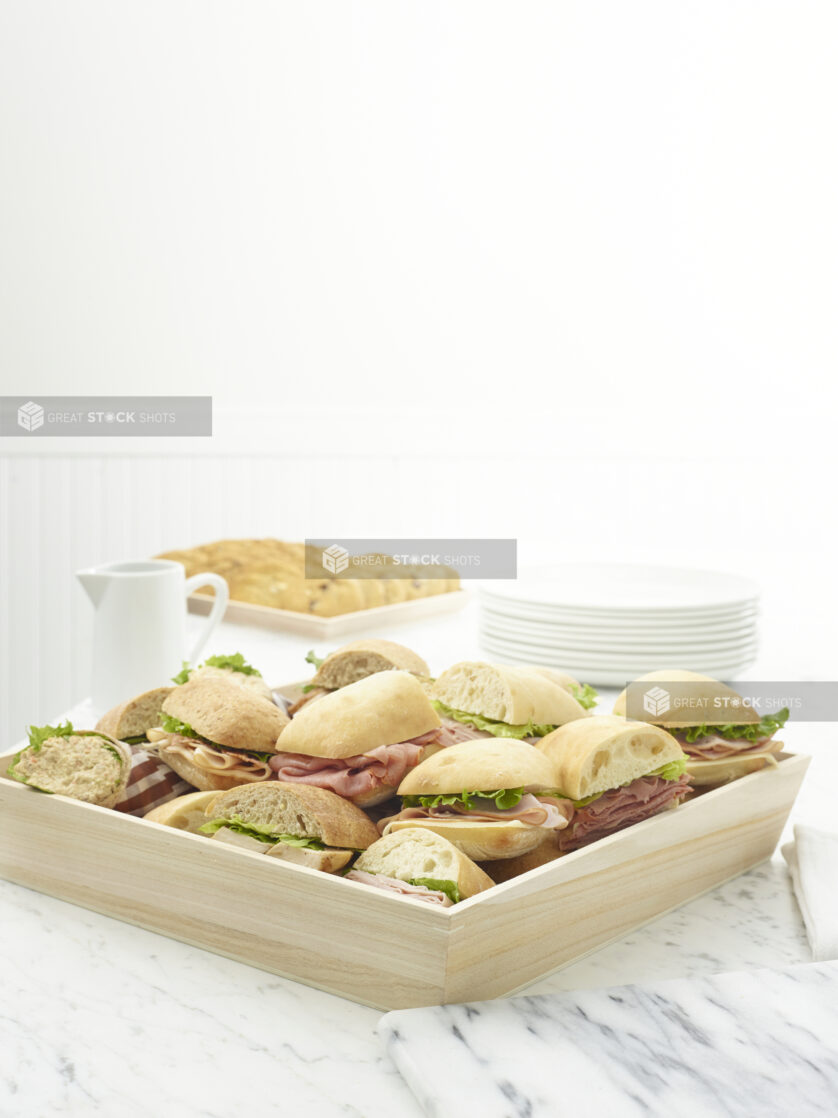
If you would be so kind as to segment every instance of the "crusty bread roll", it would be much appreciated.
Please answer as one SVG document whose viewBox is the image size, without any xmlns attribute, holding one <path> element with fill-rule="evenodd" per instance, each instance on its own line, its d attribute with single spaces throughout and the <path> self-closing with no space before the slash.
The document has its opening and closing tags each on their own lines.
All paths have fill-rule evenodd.
<svg viewBox="0 0 838 1118">
<path fill-rule="evenodd" d="M 303 707 L 283 729 L 275 746 L 277 751 L 340 759 L 365 753 L 380 746 L 407 741 L 439 727 L 441 723 L 418 680 L 406 671 L 385 671 L 364 678 Z"/>
<path fill-rule="evenodd" d="M 534 747 L 549 761 L 553 769 L 552 786 L 574 800 L 580 800 L 626 784 L 684 756 L 680 744 L 664 729 L 641 722 L 632 722 L 615 715 L 602 715 L 569 723 L 547 735 Z"/>
<path fill-rule="evenodd" d="M 435 833 L 454 845 L 473 861 L 490 861 L 517 857 L 535 849 L 546 839 L 549 833 L 547 829 L 516 821 L 477 822 L 469 820 L 465 815 L 460 818 L 452 816 L 436 818 L 394 820 L 385 826 L 383 835 L 388 836 L 416 828 Z"/>
<path fill-rule="evenodd" d="M 273 702 L 271 690 L 260 675 L 242 672 L 226 667 L 220 667 L 208 664 L 204 664 L 189 672 L 189 680 L 200 678 L 222 678 L 269 701 Z"/>
<path fill-rule="evenodd" d="M 353 868 L 369 873 L 378 874 L 408 882 L 420 878 L 450 881 L 456 885 L 462 898 L 467 898 L 492 887 L 493 880 L 461 850 L 436 832 L 416 827 L 406 827 L 394 831 L 381 838 L 360 855 Z"/>
<path fill-rule="evenodd" d="M 276 740 L 289 721 L 286 713 L 272 702 L 227 678 L 228 672 L 218 674 L 198 675 L 172 690 L 162 705 L 163 712 L 191 726 L 195 732 L 210 741 L 234 749 L 273 753 L 276 749 Z"/>
<path fill-rule="evenodd" d="M 778 763 L 775 754 L 783 749 L 783 743 L 772 740 L 765 751 L 758 753 L 748 753 L 739 756 L 733 755 L 722 759 L 706 761 L 688 759 L 686 769 L 694 787 L 704 787 L 721 785 L 758 771 L 766 767 L 776 767 Z"/>
<path fill-rule="evenodd" d="M 358 807 L 330 791 L 310 785 L 269 781 L 263 783 L 244 785 L 219 794 L 208 805 L 206 811 L 207 821 L 237 818 L 245 823 L 268 829 L 271 834 L 286 834 L 317 839 L 328 846 L 358 850 L 364 849 L 379 839 L 378 832 L 374 825 Z"/>
<path fill-rule="evenodd" d="M 347 865 L 353 855 L 352 850 L 330 849 L 320 850 L 294 846 L 284 842 L 279 842 L 265 849 L 268 856 L 276 858 L 322 872 L 333 873 Z"/>
<path fill-rule="evenodd" d="M 682 669 L 662 669 L 641 676 L 632 682 L 704 684 L 691 690 L 689 696 L 701 701 L 691 707 L 673 708 L 649 720 L 655 724 L 671 728 L 718 724 L 742 724 L 759 723 L 760 714 L 751 706 L 744 704 L 740 695 L 725 684 L 710 677 Z M 623 690 L 616 700 L 613 709 L 615 715 L 626 716 L 627 690 Z M 718 715 L 711 718 L 707 713 L 717 709 Z"/>
<path fill-rule="evenodd" d="M 164 686 L 147 691 L 114 707 L 101 717 L 94 729 L 118 739 L 123 740 L 144 737 L 149 729 L 158 725 L 163 702 L 173 690 L 173 686 Z"/>
<path fill-rule="evenodd" d="M 142 819 L 194 833 L 199 833 L 199 829 L 206 821 L 205 808 L 217 796 L 217 790 L 199 791 L 185 794 L 155 808 L 144 815 Z"/>
<path fill-rule="evenodd" d="M 351 642 L 338 649 L 325 658 L 311 682 L 316 687 L 334 690 L 347 686 L 369 676 L 383 671 L 402 670 L 424 678 L 430 675 L 428 666 L 424 660 L 409 648 L 390 640 L 371 639 Z"/>
<path fill-rule="evenodd" d="M 483 868 L 495 882 L 499 884 L 553 861 L 562 856 L 562 852 L 559 847 L 559 832 L 549 832 L 545 839 L 533 850 L 513 858 L 495 860 L 485 863 Z"/>
<path fill-rule="evenodd" d="M 130 748 L 121 741 L 98 731 L 75 730 L 69 734 L 58 734 L 26 747 L 14 757 L 7 770 L 7 776 L 41 791 L 66 796 L 103 807 L 114 807 L 123 795 L 129 778 L 133 760 Z"/>
<path fill-rule="evenodd" d="M 456 710 L 480 715 L 486 718 L 514 725 L 525 725 L 531 722 L 540 725 L 560 726 L 573 720 L 587 718 L 589 714 L 568 691 L 554 681 L 526 668 L 509 667 L 478 661 L 462 661 L 442 673 L 431 688 L 431 697 Z"/>
<path fill-rule="evenodd" d="M 456 744 L 440 751 L 424 760 L 407 774 L 398 788 L 399 795 L 430 795 L 523 788 L 527 792 L 543 791 L 554 787 L 554 777 L 551 765 L 534 745 L 514 739 L 480 739 Z"/>
</svg>

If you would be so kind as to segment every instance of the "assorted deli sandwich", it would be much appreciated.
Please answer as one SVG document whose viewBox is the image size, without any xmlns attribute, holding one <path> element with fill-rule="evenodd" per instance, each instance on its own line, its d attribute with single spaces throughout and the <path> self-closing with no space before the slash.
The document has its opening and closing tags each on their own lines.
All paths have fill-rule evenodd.
<svg viewBox="0 0 838 1118">
<path fill-rule="evenodd" d="M 289 713 L 293 715 L 306 704 L 331 692 L 359 681 L 371 675 L 386 671 L 406 671 L 423 680 L 430 680 L 430 671 L 428 665 L 420 656 L 407 647 L 392 641 L 379 639 L 368 639 L 348 643 L 321 660 L 312 650 L 305 659 L 316 667 L 316 674 L 309 683 L 302 688 L 303 696 L 289 708 Z"/>
<path fill-rule="evenodd" d="M 204 810 L 208 821 L 199 829 L 220 840 L 326 872 L 333 872 L 344 867 L 358 851 L 366 849 L 379 838 L 374 825 L 360 809 L 346 800 L 322 788 L 278 782 L 245 785 L 218 795 Z"/>
<path fill-rule="evenodd" d="M 641 722 L 631 722 L 615 715 L 604 715 L 569 723 L 545 737 L 536 747 L 552 767 L 553 794 L 566 806 L 568 824 L 556 838 L 559 852 L 569 852 L 677 805 L 689 791 L 690 782 L 686 770 L 687 759 L 678 742 L 663 729 Z"/>
<path fill-rule="evenodd" d="M 408 828 L 383 836 L 357 858 L 352 868 L 344 875 L 346 879 L 427 904 L 449 907 L 491 887 L 494 883 L 488 875 L 447 839 L 433 832 L 417 828 Z"/>
<path fill-rule="evenodd" d="M 667 730 L 677 739 L 688 758 L 688 770 L 695 785 L 722 783 L 775 763 L 773 755 L 783 749 L 783 743 L 774 737 L 784 726 L 790 713 L 787 708 L 763 716 L 726 684 L 707 676 L 679 669 L 657 670 L 635 680 L 633 686 L 643 683 L 656 684 L 666 689 L 668 709 L 652 716 L 645 710 L 631 713 Z M 629 700 L 627 688 L 615 701 L 614 714 L 625 716 Z M 632 694 L 632 706 L 638 696 Z"/>
<path fill-rule="evenodd" d="M 551 765 L 533 745 L 515 740 L 489 739 L 459 743 L 431 756 L 407 775 L 397 790 L 402 798 L 402 810 L 396 815 L 383 819 L 378 826 L 386 836 L 407 828 L 428 829 L 448 839 L 470 858 L 480 862 L 514 857 L 534 849 L 554 830 L 567 827 L 573 808 L 549 793 L 555 783 Z"/>
<path fill-rule="evenodd" d="M 63 795 L 104 807 L 114 807 L 125 792 L 132 765 L 131 750 L 126 744 L 99 731 L 74 730 L 71 722 L 57 726 L 29 727 L 29 744 L 14 757 L 6 771 L 9 777 L 43 792 Z"/>
<path fill-rule="evenodd" d="M 405 671 L 382 671 L 343 687 L 300 709 L 281 733 L 269 765 L 274 775 L 281 781 L 306 783 L 330 790 L 359 805 L 369 807 L 391 798 L 406 774 L 434 751 L 448 744 L 450 738 L 416 677 Z"/>
<path fill-rule="evenodd" d="M 228 789 L 244 783 L 268 780 L 273 776 L 269 761 L 276 751 L 277 738 L 288 723 L 288 717 L 271 699 L 223 674 L 199 674 L 174 688 L 164 701 L 158 728 L 149 731 L 149 738 L 160 756 L 174 771 L 195 788 L 204 791 Z"/>
<path fill-rule="evenodd" d="M 444 724 L 453 734 L 457 742 L 495 737 L 533 742 L 560 726 L 577 719 L 589 717 L 589 713 L 569 691 L 538 669 L 501 666 L 478 661 L 462 661 L 443 672 L 430 688 L 430 697 Z"/>
</svg>

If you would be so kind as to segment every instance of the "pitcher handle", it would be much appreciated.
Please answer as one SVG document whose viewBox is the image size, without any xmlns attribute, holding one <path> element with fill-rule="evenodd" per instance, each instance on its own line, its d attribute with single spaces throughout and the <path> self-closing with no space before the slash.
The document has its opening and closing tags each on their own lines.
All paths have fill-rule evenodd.
<svg viewBox="0 0 838 1118">
<path fill-rule="evenodd" d="M 224 578 L 214 573 L 208 572 L 195 574 L 185 580 L 185 592 L 187 596 L 193 591 L 201 587 L 209 585 L 215 587 L 215 599 L 205 625 L 202 629 L 189 657 L 189 664 L 194 666 L 207 641 L 220 622 L 226 609 L 229 598 L 229 587 Z"/>
</svg>

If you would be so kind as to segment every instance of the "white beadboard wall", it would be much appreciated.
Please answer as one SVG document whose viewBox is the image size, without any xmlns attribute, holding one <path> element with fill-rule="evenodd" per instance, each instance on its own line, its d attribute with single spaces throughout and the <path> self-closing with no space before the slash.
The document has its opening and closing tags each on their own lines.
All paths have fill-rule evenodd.
<svg viewBox="0 0 838 1118">
<path fill-rule="evenodd" d="M 813 650 L 826 648 L 836 612 L 834 582 L 825 568 L 821 579 L 812 564 L 831 553 L 818 485 L 804 485 L 783 455 L 677 458 L 670 454 L 638 457 L 626 445 L 620 454 L 580 454 L 578 447 L 481 451 L 478 444 L 446 454 L 440 445 L 420 452 L 363 453 L 358 449 L 336 455 L 293 452 L 215 453 L 204 445 L 199 453 L 150 454 L 144 446 L 130 454 L 86 446 L 83 452 L 20 447 L 0 458 L 0 603 L 3 619 L 0 660 L 3 741 L 18 741 L 26 724 L 47 721 L 88 692 L 92 609 L 72 572 L 105 561 L 142 556 L 227 536 L 515 536 L 523 563 L 548 555 L 555 559 L 676 562 L 742 571 L 757 576 L 766 587 L 767 638 L 788 660 L 787 674 L 825 675 L 835 670 Z"/>
</svg>

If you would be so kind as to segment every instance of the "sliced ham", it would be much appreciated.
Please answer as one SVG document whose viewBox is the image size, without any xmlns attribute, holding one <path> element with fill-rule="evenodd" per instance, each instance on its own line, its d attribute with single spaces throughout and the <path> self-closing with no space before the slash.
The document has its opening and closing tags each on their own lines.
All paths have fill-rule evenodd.
<svg viewBox="0 0 838 1118">
<path fill-rule="evenodd" d="M 557 830 L 567 827 L 573 815 L 572 801 L 555 797 L 539 797 L 526 793 L 514 808 L 498 809 L 494 800 L 479 798 L 472 799 L 474 806 L 471 810 L 461 803 L 449 805 L 443 804 L 432 807 L 407 807 L 396 815 L 381 820 L 378 825 L 381 832 L 389 822 L 422 819 L 449 819 L 456 818 L 463 821 L 480 822 L 520 822 L 536 827 Z"/>
<path fill-rule="evenodd" d="M 780 748 L 782 743 L 772 741 L 770 737 L 766 737 L 754 742 L 744 739 L 731 739 L 723 738 L 717 735 L 708 735 L 693 742 L 688 742 L 675 730 L 674 735 L 680 743 L 684 751 L 691 757 L 698 760 L 717 760 L 735 756 L 774 751 Z"/>
<path fill-rule="evenodd" d="M 653 776 L 640 778 L 623 787 L 606 792 L 588 805 L 576 808 L 571 824 L 559 837 L 559 848 L 564 852 L 574 850 L 649 817 L 677 803 L 689 790 L 689 776 L 683 773 L 676 782 Z"/>
<path fill-rule="evenodd" d="M 217 749 L 201 741 L 172 733 L 166 740 L 160 740 L 155 744 L 182 756 L 204 772 L 223 772 L 227 775 L 234 774 L 244 782 L 255 782 L 271 779 L 273 775 L 268 763 L 242 752 Z"/>
<path fill-rule="evenodd" d="M 429 889 L 423 886 L 415 886 L 403 881 L 378 874 L 372 874 L 354 869 L 345 874 L 346 879 L 352 880 L 427 903 L 450 908 L 454 902 L 443 892 Z"/>
<path fill-rule="evenodd" d="M 397 787 L 409 770 L 419 763 L 428 747 L 448 745 L 443 728 L 437 728 L 405 742 L 382 746 L 363 754 L 340 759 L 317 757 L 296 753 L 280 752 L 271 758 L 270 766 L 278 780 L 305 783 L 328 789 L 345 798 L 350 799 L 371 793 L 383 785 Z"/>
<path fill-rule="evenodd" d="M 467 741 L 489 738 L 493 738 L 495 736 L 486 731 L 480 730 L 474 727 L 450 718 L 440 715 L 441 721 L 443 726 L 449 733 L 452 739 L 450 744 L 456 744 Z"/>
</svg>

